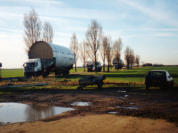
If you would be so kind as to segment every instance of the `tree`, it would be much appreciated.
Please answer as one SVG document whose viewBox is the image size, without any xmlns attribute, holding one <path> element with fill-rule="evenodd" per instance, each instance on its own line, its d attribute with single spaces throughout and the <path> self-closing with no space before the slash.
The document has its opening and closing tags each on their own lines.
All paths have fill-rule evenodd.
<svg viewBox="0 0 178 133">
<path fill-rule="evenodd" d="M 96 20 L 93 20 L 91 23 L 91 24 L 88 29 L 86 35 L 86 40 L 87 44 L 86 42 L 88 56 L 89 56 L 94 63 L 95 67 L 96 68 L 97 68 L 97 53 L 100 46 L 100 44 L 102 36 L 102 29 L 100 25 L 98 24 Z M 96 69 L 94 70 L 96 71 Z"/>
<path fill-rule="evenodd" d="M 100 52 L 103 64 L 103 70 L 105 73 L 105 67 L 106 55 L 107 47 L 108 43 L 107 45 L 108 41 L 107 43 L 108 39 L 105 35 L 102 39 L 102 42 L 100 48 Z"/>
<path fill-rule="evenodd" d="M 120 37 L 119 39 L 114 42 L 113 46 L 113 50 L 114 58 L 117 64 L 119 64 L 119 62 L 121 55 L 122 45 L 122 41 Z M 117 67 L 117 71 L 118 69 L 120 67 Z"/>
<path fill-rule="evenodd" d="M 130 62 L 130 66 L 131 70 L 132 68 L 135 63 L 135 55 L 133 49 L 131 49 Z"/>
<path fill-rule="evenodd" d="M 76 66 L 77 66 L 78 52 L 78 41 L 76 36 L 74 32 L 71 38 L 70 49 L 73 51 L 75 59 L 75 71 L 77 71 Z"/>
<path fill-rule="evenodd" d="M 112 52 L 111 39 L 108 37 L 107 36 L 105 42 L 106 40 L 106 53 L 107 67 L 107 72 L 111 71 L 110 70 L 111 63 L 112 59 Z"/>
<path fill-rule="evenodd" d="M 53 41 L 53 37 L 54 33 L 53 35 L 53 29 L 52 25 L 48 22 L 46 22 L 44 23 L 43 32 L 43 39 L 44 41 L 52 43 Z"/>
<path fill-rule="evenodd" d="M 122 41 L 120 37 L 119 39 L 114 42 L 113 47 L 114 58 L 120 59 L 122 47 Z"/>
<path fill-rule="evenodd" d="M 138 68 L 140 64 L 140 57 L 141 56 L 137 55 L 135 57 L 135 62 L 137 65 Z"/>
<path fill-rule="evenodd" d="M 30 48 L 33 44 L 34 43 L 37 41 L 38 41 L 42 38 L 40 38 L 41 32 L 41 22 L 39 17 L 38 16 L 38 15 L 34 9 L 32 9 L 28 14 L 24 14 L 24 29 L 25 27 L 24 31 L 25 31 L 24 39 L 27 49 L 26 47 L 27 52 L 28 52 Z"/>
<path fill-rule="evenodd" d="M 86 42 L 84 42 L 80 44 L 80 57 L 82 62 L 83 62 L 84 71 L 85 73 L 85 68 L 87 57 L 86 44 Z"/>
<path fill-rule="evenodd" d="M 127 66 L 127 69 L 132 68 L 132 67 L 135 62 L 135 57 L 134 52 L 131 48 L 127 46 L 125 52 L 125 58 Z"/>
</svg>

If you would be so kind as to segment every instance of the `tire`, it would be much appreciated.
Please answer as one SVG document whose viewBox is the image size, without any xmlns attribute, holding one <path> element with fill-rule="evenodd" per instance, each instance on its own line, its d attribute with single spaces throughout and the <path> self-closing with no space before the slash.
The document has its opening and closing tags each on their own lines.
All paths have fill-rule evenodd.
<svg viewBox="0 0 178 133">
<path fill-rule="evenodd" d="M 62 74 L 58 71 L 55 71 L 55 77 L 57 77 L 61 75 Z"/>
<path fill-rule="evenodd" d="M 170 86 L 168 85 L 163 85 L 161 86 L 160 87 L 161 90 L 165 90 Z"/>
<path fill-rule="evenodd" d="M 150 86 L 148 85 L 146 85 L 146 90 L 149 90 Z"/>
<path fill-rule="evenodd" d="M 174 87 L 174 82 L 172 82 L 170 86 L 171 89 L 175 88 Z"/>
<path fill-rule="evenodd" d="M 29 73 L 24 73 L 25 78 L 31 78 L 33 76 Z"/>
<path fill-rule="evenodd" d="M 83 90 L 83 87 L 79 85 L 77 89 L 78 90 Z"/>
<path fill-rule="evenodd" d="M 98 89 L 102 89 L 103 83 L 98 83 Z"/>
</svg>

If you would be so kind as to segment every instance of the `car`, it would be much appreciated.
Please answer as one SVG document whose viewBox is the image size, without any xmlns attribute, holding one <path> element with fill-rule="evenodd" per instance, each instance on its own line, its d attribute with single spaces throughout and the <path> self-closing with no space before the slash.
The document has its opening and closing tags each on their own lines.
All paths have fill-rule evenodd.
<svg viewBox="0 0 178 133">
<path fill-rule="evenodd" d="M 173 88 L 174 84 L 174 80 L 173 79 L 170 75 L 168 71 L 164 70 L 151 70 L 151 72 L 150 70 L 146 76 L 145 81 L 146 89 L 149 89 L 151 87 L 160 87 L 161 89 L 172 88 Z"/>
<path fill-rule="evenodd" d="M 96 62 L 96 67 L 95 69 L 95 64 L 93 62 L 89 61 L 88 60 L 86 67 L 87 67 L 87 71 L 90 72 L 96 71 L 97 72 L 101 72 L 102 68 L 101 63 L 100 62 Z"/>
</svg>

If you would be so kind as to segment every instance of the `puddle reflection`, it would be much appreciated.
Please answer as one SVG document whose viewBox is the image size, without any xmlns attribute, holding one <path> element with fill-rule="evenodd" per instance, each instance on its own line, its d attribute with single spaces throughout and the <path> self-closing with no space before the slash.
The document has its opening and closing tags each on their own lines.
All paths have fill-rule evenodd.
<svg viewBox="0 0 178 133">
<path fill-rule="evenodd" d="M 0 123 L 11 123 L 18 122 L 33 121 L 42 119 L 46 118 L 69 111 L 74 110 L 71 108 L 60 107 L 50 106 L 42 106 L 32 105 L 17 103 L 0 103 Z"/>
<path fill-rule="evenodd" d="M 70 105 L 75 106 L 90 106 L 92 104 L 89 102 L 74 102 Z"/>
</svg>

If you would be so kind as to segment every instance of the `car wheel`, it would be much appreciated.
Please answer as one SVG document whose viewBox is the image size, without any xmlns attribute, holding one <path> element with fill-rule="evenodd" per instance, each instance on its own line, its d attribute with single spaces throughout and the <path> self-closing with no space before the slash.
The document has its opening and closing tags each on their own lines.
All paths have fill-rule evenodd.
<svg viewBox="0 0 178 133">
<path fill-rule="evenodd" d="M 165 90 L 170 86 L 166 85 L 163 85 L 161 86 L 160 87 L 161 90 Z"/>
<path fill-rule="evenodd" d="M 172 82 L 169 86 L 170 89 L 173 89 L 174 87 L 174 83 Z"/>
</svg>

